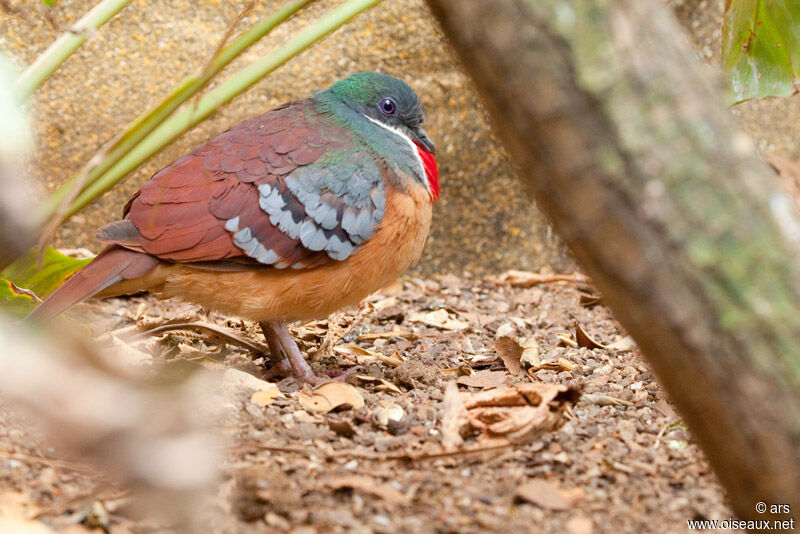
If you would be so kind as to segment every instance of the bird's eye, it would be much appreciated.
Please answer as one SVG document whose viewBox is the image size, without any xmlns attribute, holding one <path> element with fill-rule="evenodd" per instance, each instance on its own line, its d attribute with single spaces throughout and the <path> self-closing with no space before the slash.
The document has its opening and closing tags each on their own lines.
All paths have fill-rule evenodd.
<svg viewBox="0 0 800 534">
<path fill-rule="evenodd" d="M 382 113 L 386 115 L 395 115 L 397 106 L 396 103 L 393 99 L 389 98 L 385 98 L 379 103 L 379 107 Z"/>
</svg>

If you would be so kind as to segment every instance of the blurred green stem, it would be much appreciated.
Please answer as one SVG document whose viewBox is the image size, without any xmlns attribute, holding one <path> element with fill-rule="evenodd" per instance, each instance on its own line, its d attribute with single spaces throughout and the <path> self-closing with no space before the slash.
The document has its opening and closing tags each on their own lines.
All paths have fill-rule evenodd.
<svg viewBox="0 0 800 534">
<path fill-rule="evenodd" d="M 81 170 L 48 198 L 42 209 L 45 216 L 50 217 L 55 214 L 59 205 L 79 180 L 89 185 L 118 162 L 134 147 L 158 126 L 183 103 L 195 95 L 220 71 L 249 47 L 313 0 L 293 0 L 260 21 L 228 45 L 217 51 L 208 64 L 200 71 L 186 77 L 157 105 L 128 124 L 122 134 L 107 148 L 101 151 L 99 161 L 90 160 Z"/>
<path fill-rule="evenodd" d="M 89 34 L 104 24 L 131 1 L 129 0 L 103 0 L 60 37 L 25 70 L 14 82 L 12 90 L 19 102 L 23 102 L 84 42 Z"/>
<path fill-rule="evenodd" d="M 194 104 L 166 119 L 135 147 L 94 181 L 89 183 L 65 213 L 67 218 L 80 211 L 108 190 L 143 163 L 170 143 L 183 133 L 203 120 L 223 105 L 252 86 L 261 79 L 316 42 L 337 29 L 365 10 L 379 3 L 382 0 L 350 0 L 305 28 L 283 47 L 263 57 L 240 71 L 201 98 Z M 47 220 L 56 210 L 58 203 L 48 199 L 39 211 L 40 220 Z M 62 187 L 54 196 L 66 193 Z"/>
</svg>

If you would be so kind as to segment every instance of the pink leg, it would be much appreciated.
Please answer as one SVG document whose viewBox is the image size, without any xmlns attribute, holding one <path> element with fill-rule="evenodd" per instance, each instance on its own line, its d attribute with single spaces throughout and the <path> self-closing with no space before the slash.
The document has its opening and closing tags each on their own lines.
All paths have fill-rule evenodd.
<svg viewBox="0 0 800 534">
<path fill-rule="evenodd" d="M 287 370 L 286 366 L 287 360 L 290 368 L 290 373 L 298 382 L 316 385 L 333 380 L 330 376 L 316 374 L 307 363 L 288 329 L 282 320 L 272 320 L 259 323 L 270 349 L 270 358 L 273 368 L 279 372 Z"/>
</svg>

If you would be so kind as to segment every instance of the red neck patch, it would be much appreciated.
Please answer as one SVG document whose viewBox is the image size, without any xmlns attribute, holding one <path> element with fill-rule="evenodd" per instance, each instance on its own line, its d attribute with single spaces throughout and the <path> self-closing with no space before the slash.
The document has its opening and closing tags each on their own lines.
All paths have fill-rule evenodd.
<svg viewBox="0 0 800 534">
<path fill-rule="evenodd" d="M 431 197 L 433 202 L 437 201 L 439 197 L 440 187 L 438 177 L 438 168 L 434 154 L 429 152 L 419 144 L 415 142 L 420 157 L 422 161 L 427 180 L 430 188 Z"/>
</svg>

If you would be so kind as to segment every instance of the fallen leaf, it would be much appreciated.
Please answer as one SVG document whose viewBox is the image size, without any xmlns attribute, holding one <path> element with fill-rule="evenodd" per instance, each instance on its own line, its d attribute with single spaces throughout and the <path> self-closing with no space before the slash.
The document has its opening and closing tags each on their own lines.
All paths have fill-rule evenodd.
<svg viewBox="0 0 800 534">
<path fill-rule="evenodd" d="M 606 346 L 606 348 L 615 350 L 621 352 L 627 352 L 635 350 L 637 346 L 634 340 L 630 336 L 626 336 Z"/>
<path fill-rule="evenodd" d="M 384 400 L 380 402 L 380 404 L 374 411 L 374 417 L 376 422 L 381 425 L 385 426 L 389 424 L 389 421 L 401 421 L 405 415 L 405 413 L 402 407 L 388 400 Z"/>
<path fill-rule="evenodd" d="M 418 312 L 413 314 L 409 317 L 409 321 L 416 322 L 443 329 L 448 330 L 462 330 L 469 327 L 469 323 L 451 317 L 447 310 L 442 308 L 429 312 Z"/>
<path fill-rule="evenodd" d="M 386 391 L 398 394 L 402 394 L 402 391 L 394 384 L 384 379 L 370 376 L 368 375 L 355 375 L 354 378 L 358 379 L 366 383 L 375 384 L 374 388 L 376 392 L 377 391 Z"/>
<path fill-rule="evenodd" d="M 496 353 L 503 362 L 505 366 L 512 375 L 520 374 L 521 370 L 520 358 L 523 352 L 523 348 L 514 340 L 507 336 L 502 336 L 496 339 L 494 346 Z"/>
<path fill-rule="evenodd" d="M 468 376 L 462 376 L 457 379 L 457 383 L 464 386 L 487 389 L 490 388 L 494 388 L 503 385 L 509 379 L 505 372 L 497 372 L 489 370 L 482 370 Z"/>
<path fill-rule="evenodd" d="M 566 333 L 557 333 L 556 336 L 560 343 L 569 346 L 573 348 L 578 348 L 578 343 L 574 340 L 570 334 Z"/>
<path fill-rule="evenodd" d="M 586 333 L 578 322 L 576 320 L 575 325 L 575 336 L 578 347 L 584 347 L 589 349 L 593 349 L 598 348 L 603 349 L 608 348 L 594 339 Z"/>
<path fill-rule="evenodd" d="M 575 364 L 563 358 L 559 358 L 556 360 L 543 360 L 537 365 L 531 368 L 533 371 L 546 370 L 550 370 L 558 372 L 565 371 L 571 371 L 575 366 Z"/>
<path fill-rule="evenodd" d="M 263 407 L 267 406 L 273 403 L 276 398 L 284 397 L 283 393 L 279 390 L 278 386 L 273 383 L 268 383 L 268 387 L 253 393 L 250 398 L 250 402 Z"/>
<path fill-rule="evenodd" d="M 563 423 L 562 416 L 563 411 L 577 400 L 580 391 L 560 384 L 527 383 L 509 387 L 498 388 L 474 393 L 464 393 L 462 397 L 469 419 L 470 426 L 475 430 L 486 433 L 489 438 L 503 438 L 511 443 L 519 444 L 529 442 L 545 432 L 555 429 Z"/>
<path fill-rule="evenodd" d="M 339 345 L 333 348 L 333 350 L 338 353 L 355 357 L 364 356 L 375 358 L 377 357 L 377 353 L 361 347 L 354 345 Z"/>
<path fill-rule="evenodd" d="M 452 451 L 458 449 L 463 443 L 462 431 L 469 426 L 469 417 L 463 402 L 463 398 L 459 391 L 456 383 L 452 381 L 447 384 L 444 395 L 443 402 L 442 430 L 442 445 L 446 451 Z"/>
<path fill-rule="evenodd" d="M 377 481 L 371 477 L 354 475 L 329 478 L 325 484 L 335 490 L 343 488 L 348 488 L 378 497 L 392 505 L 404 505 L 408 503 L 409 499 L 401 492 L 389 484 Z"/>
<path fill-rule="evenodd" d="M 510 338 L 512 334 L 514 334 L 516 330 L 516 326 L 510 322 L 501 324 L 496 330 L 495 335 L 497 339 L 504 337 Z"/>
<path fill-rule="evenodd" d="M 364 400 L 357 388 L 349 384 L 342 382 L 329 382 L 321 385 L 310 391 L 303 389 L 298 396 L 298 400 L 301 405 L 308 410 L 318 413 L 327 413 L 336 409 L 358 409 L 364 406 Z"/>
<path fill-rule="evenodd" d="M 579 500 L 583 497 L 583 491 L 579 489 L 565 491 L 558 486 L 550 482 L 539 479 L 534 479 L 525 482 L 518 487 L 515 494 L 517 498 L 549 510 L 565 510 L 570 508 Z"/>
<path fill-rule="evenodd" d="M 406 359 L 397 351 L 394 351 L 393 354 L 388 356 L 376 351 L 369 350 L 355 345 L 338 345 L 333 350 L 338 353 L 348 355 L 354 357 L 359 364 L 365 363 L 373 360 L 377 360 L 393 368 L 399 367 Z"/>
<path fill-rule="evenodd" d="M 443 375 L 447 377 L 456 377 L 467 376 L 471 375 L 472 371 L 470 367 L 466 365 L 462 365 L 458 367 L 441 369 L 438 371 Z"/>
<path fill-rule="evenodd" d="M 580 290 L 579 301 L 580 305 L 587 308 L 590 308 L 601 303 L 602 299 L 602 295 L 598 293 L 587 291 Z"/>
<path fill-rule="evenodd" d="M 499 276 L 495 282 L 496 285 L 506 285 L 522 287 L 527 287 L 545 283 L 560 282 L 583 283 L 591 283 L 590 278 L 580 273 L 568 274 L 537 273 L 527 271 L 513 270 L 509 270 Z"/>
<path fill-rule="evenodd" d="M 420 335 L 414 332 L 397 330 L 390 330 L 392 331 L 384 332 L 368 333 L 359 335 L 358 340 L 361 341 L 369 341 L 379 339 L 389 339 L 393 337 L 403 338 L 412 341 L 420 338 Z"/>
<path fill-rule="evenodd" d="M 521 366 L 526 369 L 528 369 L 539 365 L 540 361 L 540 351 L 538 343 L 533 336 L 521 341 L 520 345 L 523 350 L 520 359 Z"/>
<path fill-rule="evenodd" d="M 633 402 L 624 399 L 602 394 L 584 394 L 581 398 L 587 402 L 588 402 L 602 406 L 633 406 Z"/>
</svg>

